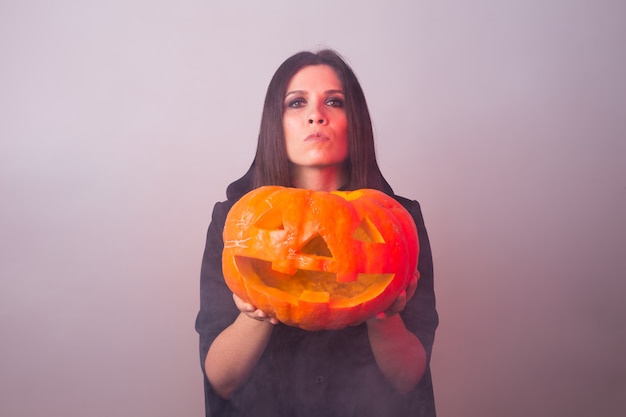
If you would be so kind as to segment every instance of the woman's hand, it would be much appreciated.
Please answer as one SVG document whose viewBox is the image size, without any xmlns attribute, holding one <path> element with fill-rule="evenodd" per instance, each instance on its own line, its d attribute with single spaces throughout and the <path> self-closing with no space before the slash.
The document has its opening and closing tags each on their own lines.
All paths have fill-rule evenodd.
<svg viewBox="0 0 626 417">
<path fill-rule="evenodd" d="M 386 310 L 377 314 L 377 315 L 372 318 L 373 319 L 381 320 L 392 316 L 400 313 L 406 307 L 406 303 L 412 298 L 415 293 L 417 286 L 419 278 L 419 271 L 416 269 L 411 279 L 408 284 L 407 288 L 401 292 L 392 305 Z"/>
<path fill-rule="evenodd" d="M 419 272 L 416 271 L 410 281 L 405 291 L 401 293 L 390 307 L 367 321 L 368 334 L 371 348 L 378 366 L 386 377 L 399 392 L 406 393 L 413 389 L 422 377 L 426 366 L 426 355 L 423 345 L 416 335 L 407 330 L 402 318 L 399 314 L 406 306 L 409 299 L 414 296 L 417 287 Z"/>
<path fill-rule="evenodd" d="M 275 325 L 278 324 L 278 319 L 271 317 L 261 310 L 258 309 L 253 305 L 244 301 L 239 297 L 233 293 L 233 299 L 237 308 L 244 314 L 248 317 L 258 321 L 265 321 Z"/>
<path fill-rule="evenodd" d="M 205 370 L 208 381 L 219 396 L 225 399 L 230 398 L 234 391 L 243 384 L 253 370 L 269 342 L 274 326 L 278 321 L 237 296 L 233 295 L 234 302 L 240 312 L 235 321 L 218 335 L 209 348 L 205 361 Z"/>
<path fill-rule="evenodd" d="M 406 289 L 401 292 L 391 306 L 385 310 L 364 321 L 360 321 L 350 324 L 351 326 L 355 326 L 365 322 L 380 320 L 382 320 L 398 314 L 405 309 L 407 302 L 414 296 L 419 278 L 419 271 L 416 269 L 411 279 L 408 284 Z"/>
</svg>

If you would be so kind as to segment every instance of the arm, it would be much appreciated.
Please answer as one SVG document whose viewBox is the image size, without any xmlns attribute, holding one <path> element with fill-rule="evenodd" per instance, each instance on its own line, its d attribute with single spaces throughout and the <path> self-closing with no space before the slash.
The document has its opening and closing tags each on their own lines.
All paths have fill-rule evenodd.
<svg viewBox="0 0 626 417">
<path fill-rule="evenodd" d="M 248 377 L 261 356 L 271 336 L 273 325 L 277 323 L 275 319 L 269 318 L 262 312 L 249 304 L 243 302 L 234 294 L 235 303 L 241 312 L 232 324 L 221 332 L 210 346 L 205 361 L 205 368 L 207 377 L 211 385 L 217 394 L 227 400 L 232 394 Z"/>
<path fill-rule="evenodd" d="M 424 347 L 416 336 L 408 331 L 399 315 L 395 315 L 382 319 L 372 319 L 367 322 L 368 332 L 371 348 L 378 366 L 397 391 L 405 394 L 414 388 L 423 376 L 426 366 L 426 353 Z"/>
<path fill-rule="evenodd" d="M 405 299 L 401 296 L 386 314 L 382 313 L 375 318 L 367 321 L 370 344 L 378 366 L 394 387 L 401 391 L 411 389 L 415 380 L 422 391 L 430 399 L 432 408 L 432 386 L 429 365 L 435 333 L 439 321 L 435 303 L 432 253 L 419 202 L 398 197 L 398 201 L 411 213 L 418 231 L 419 245 L 418 274 L 420 284 L 415 288 L 416 282 L 412 282 Z M 400 317 L 387 317 L 389 313 L 394 314 L 401 311 Z M 418 339 L 413 341 L 413 334 Z"/>
<path fill-rule="evenodd" d="M 233 295 L 225 283 L 222 273 L 221 257 L 223 248 L 222 233 L 227 212 L 231 204 L 217 203 L 214 208 L 208 232 L 202 264 L 200 288 L 200 309 L 196 321 L 196 328 L 200 337 L 200 359 L 205 376 L 205 392 L 207 400 L 207 408 L 220 403 L 219 398 L 228 399 L 232 394 L 247 378 L 265 349 L 271 333 L 273 321 L 260 312 Z"/>
<path fill-rule="evenodd" d="M 418 338 L 406 328 L 403 320 L 399 314 L 406 306 L 407 298 L 411 298 L 417 285 L 417 272 L 406 291 L 401 294 L 387 312 L 381 313 L 367 321 L 368 335 L 372 351 L 378 366 L 386 377 L 399 393 L 407 393 L 415 387 L 422 377 L 426 368 L 427 356 L 424 347 Z"/>
</svg>

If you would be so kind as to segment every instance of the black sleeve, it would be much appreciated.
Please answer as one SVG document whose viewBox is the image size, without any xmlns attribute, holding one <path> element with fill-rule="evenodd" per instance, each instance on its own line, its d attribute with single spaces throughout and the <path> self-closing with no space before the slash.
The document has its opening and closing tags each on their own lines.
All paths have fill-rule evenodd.
<svg viewBox="0 0 626 417">
<path fill-rule="evenodd" d="M 228 406 L 228 402 L 223 400 L 214 393 L 209 385 L 204 367 L 205 360 L 209 347 L 217 336 L 227 327 L 234 322 L 239 313 L 232 298 L 232 293 L 224 281 L 222 270 L 222 263 L 223 239 L 222 234 L 226 216 L 232 204 L 221 202 L 214 206 L 211 222 L 208 229 L 205 249 L 202 261 L 200 287 L 200 310 L 196 318 L 195 327 L 200 337 L 199 349 L 201 365 L 204 376 L 206 411 L 208 417 L 211 409 L 214 415 L 224 414 L 219 411 Z"/>
<path fill-rule="evenodd" d="M 401 314 L 407 328 L 419 338 L 425 349 L 427 356 L 427 364 L 425 372 L 414 393 L 408 399 L 411 404 L 409 408 L 414 411 L 412 415 L 436 417 L 430 362 L 435 334 L 439 321 L 435 300 L 433 266 L 432 253 L 428 236 L 420 206 L 418 202 L 399 198 L 400 203 L 410 212 L 417 227 L 419 247 L 418 268 L 420 276 L 415 294 Z"/>
<path fill-rule="evenodd" d="M 407 307 L 401 314 L 406 325 L 409 330 L 418 336 L 426 351 L 429 363 L 431 355 L 435 332 L 439 322 L 436 307 L 434 288 L 433 264 L 431 248 L 426 228 L 424 222 L 420 206 L 418 202 L 400 198 L 399 201 L 411 214 L 417 227 L 419 246 L 418 268 L 420 276 L 415 294 L 411 300 L 407 303 Z"/>
</svg>

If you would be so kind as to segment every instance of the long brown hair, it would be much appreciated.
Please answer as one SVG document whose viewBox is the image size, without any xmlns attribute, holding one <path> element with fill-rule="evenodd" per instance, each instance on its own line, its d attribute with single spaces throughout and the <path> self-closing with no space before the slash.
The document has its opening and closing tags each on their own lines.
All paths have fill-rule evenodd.
<svg viewBox="0 0 626 417">
<path fill-rule="evenodd" d="M 282 122 L 284 107 L 284 98 L 288 84 L 293 76 L 303 67 L 314 65 L 327 65 L 334 69 L 343 87 L 345 99 L 344 107 L 346 112 L 348 124 L 348 156 L 346 169 L 349 179 L 345 189 L 372 188 L 383 189 L 385 183 L 376 160 L 373 132 L 371 120 L 366 100 L 359 82 L 351 68 L 337 52 L 325 49 L 315 53 L 306 51 L 295 54 L 282 63 L 270 81 L 264 103 L 256 153 L 253 165 L 253 187 L 271 185 L 292 186 L 289 171 L 289 162 L 287 154 Z"/>
</svg>

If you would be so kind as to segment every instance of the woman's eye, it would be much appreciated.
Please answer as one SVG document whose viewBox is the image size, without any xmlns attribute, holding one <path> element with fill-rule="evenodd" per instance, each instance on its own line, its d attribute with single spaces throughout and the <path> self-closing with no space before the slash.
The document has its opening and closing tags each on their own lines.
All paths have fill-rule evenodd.
<svg viewBox="0 0 626 417">
<path fill-rule="evenodd" d="M 305 105 L 306 103 L 307 102 L 303 99 L 299 98 L 291 100 L 287 103 L 287 107 L 294 108 L 299 108 Z"/>
<path fill-rule="evenodd" d="M 327 105 L 328 105 L 332 107 L 337 107 L 341 108 L 344 107 L 344 103 L 342 99 L 338 98 L 330 98 L 326 101 Z"/>
</svg>

